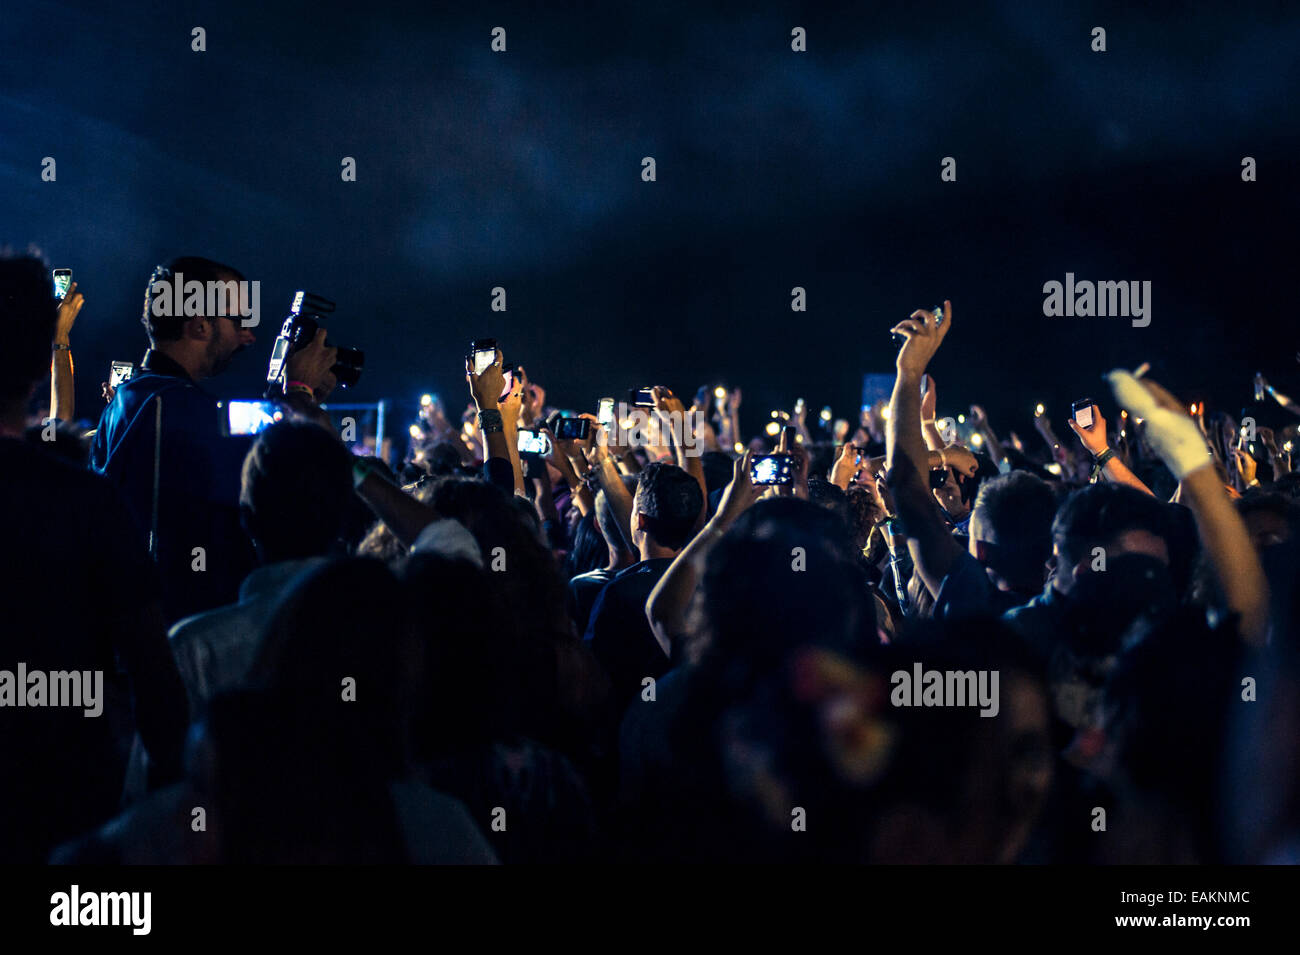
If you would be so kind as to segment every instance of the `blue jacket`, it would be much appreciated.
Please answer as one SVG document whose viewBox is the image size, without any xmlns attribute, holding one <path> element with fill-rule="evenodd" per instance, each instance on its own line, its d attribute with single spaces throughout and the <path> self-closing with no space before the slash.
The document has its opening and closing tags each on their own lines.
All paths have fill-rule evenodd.
<svg viewBox="0 0 1300 955">
<path fill-rule="evenodd" d="M 120 490 L 143 541 L 148 543 L 154 512 L 156 414 L 161 403 L 162 425 L 158 479 L 157 538 L 153 545 L 168 622 L 236 600 L 239 584 L 254 564 L 253 550 L 239 520 L 240 472 L 251 437 L 222 437 L 217 399 L 198 386 L 177 363 L 158 352 L 149 351 L 138 375 L 121 384 L 102 414 L 91 452 L 92 468 L 106 476 Z"/>
</svg>

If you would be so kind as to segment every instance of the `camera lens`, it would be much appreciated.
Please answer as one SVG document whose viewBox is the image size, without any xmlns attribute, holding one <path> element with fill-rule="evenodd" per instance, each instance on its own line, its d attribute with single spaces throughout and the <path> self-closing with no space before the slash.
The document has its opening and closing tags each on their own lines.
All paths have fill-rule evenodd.
<svg viewBox="0 0 1300 955">
<path fill-rule="evenodd" d="M 359 380 L 364 363 L 364 354 L 363 350 L 341 347 L 337 347 L 336 363 L 331 369 L 339 386 L 345 388 L 354 386 Z"/>
</svg>

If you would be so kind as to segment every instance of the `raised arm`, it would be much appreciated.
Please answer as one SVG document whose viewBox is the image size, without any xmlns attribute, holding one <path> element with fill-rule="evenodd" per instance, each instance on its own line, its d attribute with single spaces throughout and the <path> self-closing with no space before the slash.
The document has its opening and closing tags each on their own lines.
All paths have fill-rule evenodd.
<svg viewBox="0 0 1300 955">
<path fill-rule="evenodd" d="M 945 300 L 942 319 L 927 310 L 919 310 L 892 330 L 906 339 L 896 358 L 897 375 L 891 399 L 889 419 L 886 424 L 887 480 L 906 535 L 913 544 L 917 572 L 931 593 L 937 594 L 942 581 L 962 553 L 942 520 L 928 485 L 928 453 L 920 426 L 920 383 L 930 361 L 951 328 L 951 304 Z"/>
<path fill-rule="evenodd" d="M 623 482 L 622 473 L 618 468 L 615 452 L 617 448 L 611 450 L 609 433 L 602 425 L 598 430 L 594 447 L 592 452 L 594 459 L 593 465 L 600 488 L 605 492 L 607 501 L 617 519 L 619 527 L 623 533 L 626 541 L 630 542 L 634 539 L 632 531 L 632 517 L 633 499 Z"/>
<path fill-rule="evenodd" d="M 684 634 L 687 609 L 696 590 L 704 556 L 715 539 L 722 536 L 740 514 L 756 500 L 759 493 L 750 480 L 751 452 L 747 451 L 734 462 L 732 479 L 725 490 L 716 513 L 678 555 L 650 594 L 646 604 L 646 615 L 656 639 L 671 661 L 677 640 Z"/>
<path fill-rule="evenodd" d="M 83 296 L 77 290 L 77 284 L 72 282 L 61 302 L 58 311 L 51 366 L 50 417 L 56 420 L 72 420 L 75 412 L 75 393 L 73 363 L 71 355 L 70 332 L 84 303 Z"/>
<path fill-rule="evenodd" d="M 1134 415 L 1145 419 L 1147 440 L 1181 484 L 1181 499 L 1193 512 L 1204 551 L 1218 579 L 1229 608 L 1240 616 L 1241 637 L 1249 644 L 1262 647 L 1268 636 L 1268 585 L 1244 521 L 1230 501 L 1218 477 L 1202 433 L 1175 397 L 1150 380 L 1139 380 L 1126 371 L 1113 371 L 1107 376 L 1118 401 Z"/>
<path fill-rule="evenodd" d="M 1069 425 L 1093 459 L 1095 465 L 1100 465 L 1102 474 L 1112 483 L 1128 485 L 1148 495 L 1154 496 L 1149 488 L 1128 468 L 1114 448 L 1109 445 L 1107 434 L 1107 424 L 1098 407 L 1094 404 L 1091 409 L 1092 413 L 1092 425 L 1088 428 L 1081 427 L 1072 415 L 1069 421 Z"/>
</svg>

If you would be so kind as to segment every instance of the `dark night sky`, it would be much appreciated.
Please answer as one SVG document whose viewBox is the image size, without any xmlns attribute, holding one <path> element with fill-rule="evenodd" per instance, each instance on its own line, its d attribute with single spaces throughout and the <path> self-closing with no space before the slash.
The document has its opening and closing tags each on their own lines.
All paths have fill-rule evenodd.
<svg viewBox="0 0 1300 955">
<path fill-rule="evenodd" d="M 963 4 L 954 16 L 921 4 L 754 4 L 714 14 L 691 2 L 585 7 L 563 4 L 291 4 L 35 3 L 7 7 L 0 31 L 0 241 L 37 244 L 54 265 L 71 267 L 88 301 L 74 333 L 80 415 L 91 415 L 110 358 L 138 360 L 144 342 L 138 319 L 145 283 L 156 261 L 191 253 L 228 261 L 264 284 L 258 345 L 212 387 L 227 395 L 258 392 L 271 339 L 294 288 L 306 287 L 340 303 L 330 333 L 369 354 L 357 398 L 411 398 L 428 389 L 465 401 L 461 357 L 470 338 L 492 335 L 547 388 L 553 404 L 593 411 L 597 396 L 656 381 L 684 393 L 717 376 L 746 389 L 746 428 L 800 396 L 851 414 L 864 372 L 892 368 L 888 327 L 915 308 L 952 298 L 955 326 L 934 366 L 943 414 L 982 401 L 998 427 L 1028 433 L 1033 402 L 1047 401 L 1061 430 L 1070 399 L 1099 392 L 1102 370 L 1151 360 L 1154 377 L 1188 398 L 1208 397 L 1235 412 L 1250 399 L 1250 374 L 1261 369 L 1285 391 L 1300 392 L 1293 290 L 1300 6 L 1085 3 L 1060 12 L 1038 3 Z M 1042 284 L 1071 271 L 1081 279 L 1153 281 L 1153 323 L 1143 329 L 1121 319 L 1045 319 Z M 1258 160 L 1259 182 L 1242 183 L 1239 163 L 1247 154 Z M 808 28 L 809 53 L 789 51 L 792 26 Z M 809 313 L 790 313 L 793 285 L 808 288 Z M 490 288 L 507 288 L 509 312 L 489 311 Z M 509 52 L 491 53 L 490 29 L 507 28 Z M 1108 53 L 1089 50 L 1091 27 L 1106 27 Z M 940 182 L 941 157 L 957 158 L 958 182 Z M 658 182 L 640 181 L 640 158 L 657 158 Z M 41 157 L 57 158 L 58 182 L 40 181 Z M 358 182 L 340 181 L 341 157 L 357 158 Z M 190 51 L 191 27 L 206 27 L 207 53 Z"/>
</svg>

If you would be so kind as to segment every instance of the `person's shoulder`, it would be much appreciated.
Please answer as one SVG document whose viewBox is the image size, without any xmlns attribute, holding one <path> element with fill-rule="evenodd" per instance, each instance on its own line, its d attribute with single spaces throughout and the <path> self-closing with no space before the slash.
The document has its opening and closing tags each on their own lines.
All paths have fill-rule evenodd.
<svg viewBox="0 0 1300 955">
<path fill-rule="evenodd" d="M 499 859 L 462 802 L 422 783 L 410 781 L 393 781 L 388 786 L 409 861 L 415 864 L 495 865 Z"/>
<path fill-rule="evenodd" d="M 167 634 L 168 640 L 173 649 L 189 646 L 199 641 L 205 636 L 215 630 L 221 629 L 221 625 L 235 616 L 234 612 L 239 610 L 239 605 L 225 605 L 184 617 L 172 625 Z"/>
<path fill-rule="evenodd" d="M 598 568 L 572 577 L 569 581 L 570 587 L 574 590 L 602 586 L 614 577 L 608 569 Z"/>
<path fill-rule="evenodd" d="M 645 575 L 657 573 L 671 565 L 675 558 L 652 558 L 637 562 L 619 572 L 612 578 L 612 582 L 628 581 Z"/>
<path fill-rule="evenodd" d="M 9 477 L 21 477 L 27 482 L 53 494 L 84 493 L 114 497 L 114 491 L 108 480 L 88 467 L 78 464 L 24 440 L 16 439 L 2 439 L 0 443 L 5 461 L 3 466 Z"/>
</svg>

